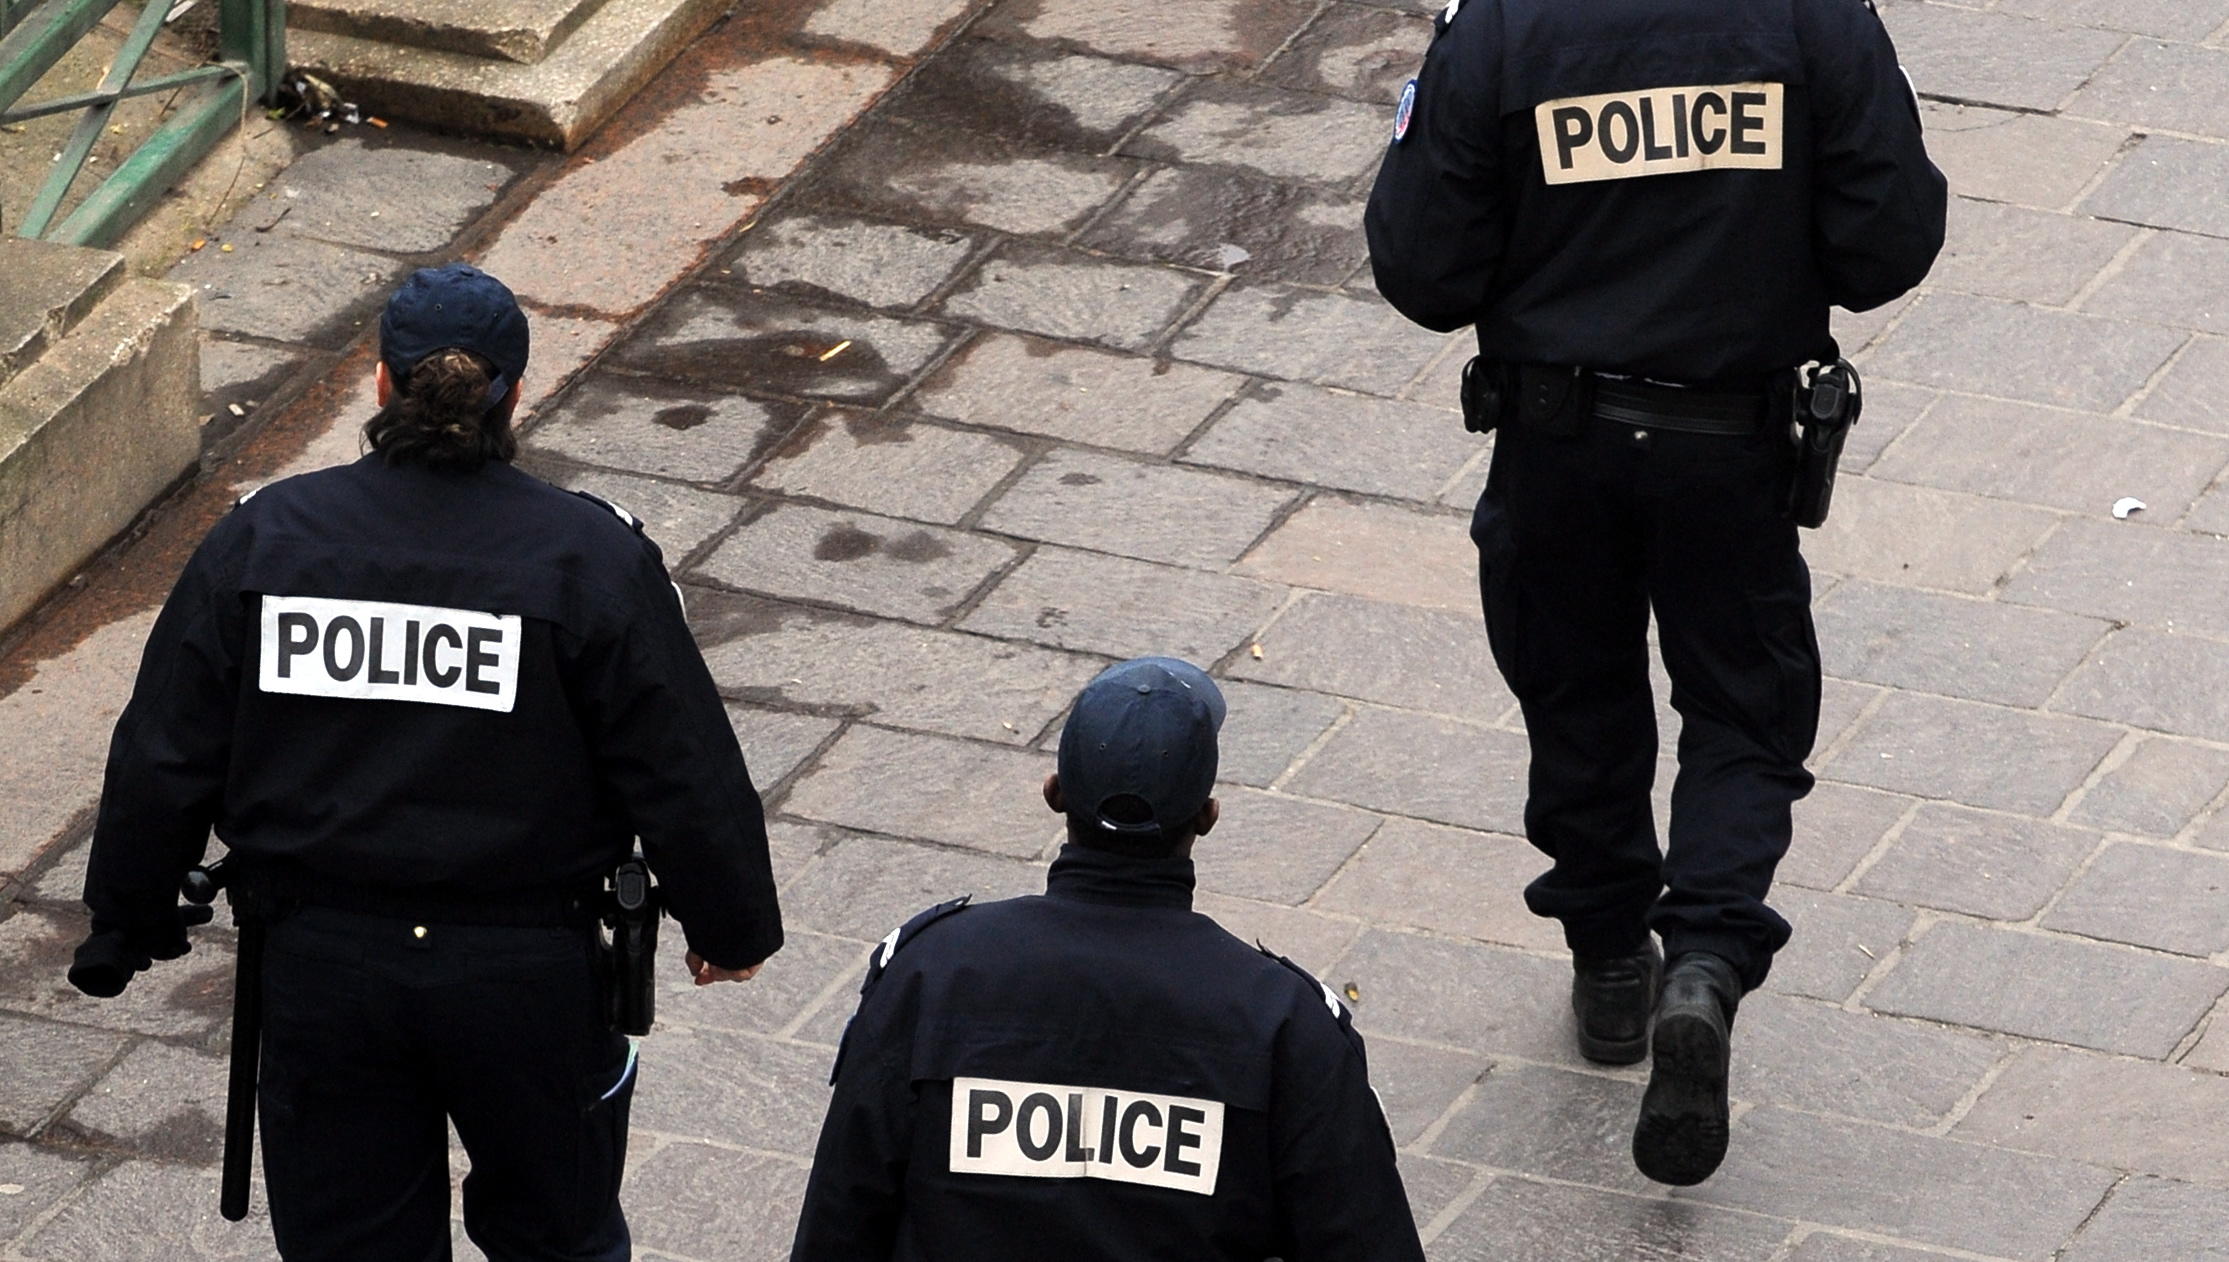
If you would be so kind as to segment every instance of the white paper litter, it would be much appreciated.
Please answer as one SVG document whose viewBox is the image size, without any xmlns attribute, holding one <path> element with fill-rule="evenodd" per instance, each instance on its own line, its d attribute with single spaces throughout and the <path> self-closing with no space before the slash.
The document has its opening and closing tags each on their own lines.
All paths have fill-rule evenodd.
<svg viewBox="0 0 2229 1262">
<path fill-rule="evenodd" d="M 2145 510 L 2148 506 L 2142 501 L 2134 497 L 2122 497 L 2113 504 L 2111 511 L 2113 518 L 2121 520 L 2125 520 L 2133 513 Z"/>
</svg>

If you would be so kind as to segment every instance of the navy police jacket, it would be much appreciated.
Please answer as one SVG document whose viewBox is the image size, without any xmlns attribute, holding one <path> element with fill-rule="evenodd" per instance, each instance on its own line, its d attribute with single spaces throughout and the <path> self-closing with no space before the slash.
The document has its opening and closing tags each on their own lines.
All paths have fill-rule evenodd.
<svg viewBox="0 0 2229 1262">
<path fill-rule="evenodd" d="M 1495 361 L 1579 366 L 1676 382 L 1739 386 L 1830 353 L 1829 305 L 1862 311 L 1891 301 L 1922 281 L 1942 245 L 1948 187 L 1925 153 L 1916 97 L 1868 0 L 1450 0 L 1398 122 L 1365 213 L 1376 286 L 1409 319 L 1442 332 L 1475 323 L 1482 352 Z"/>
<path fill-rule="evenodd" d="M 845 1033 L 792 1262 L 1245 1260 L 1420 1262 L 1423 1255 L 1398 1173 L 1390 1129 L 1367 1079 L 1363 1044 L 1343 1003 L 1298 967 L 1249 947 L 1191 908 L 1192 862 L 1133 859 L 1069 845 L 1051 868 L 1046 894 L 966 908 L 959 899 L 919 915 L 876 948 L 858 1011 Z"/>
<path fill-rule="evenodd" d="M 177 884 L 214 832 L 236 853 L 325 880 L 461 898 L 586 887 L 627 854 L 638 835 L 693 950 L 722 967 L 748 967 L 782 942 L 760 801 L 656 547 L 624 513 L 496 462 L 468 475 L 386 463 L 379 456 L 278 482 L 246 497 L 203 539 L 153 626 L 132 697 L 113 735 L 85 890 L 95 934 L 114 933 L 155 957 L 178 954 Z"/>
</svg>

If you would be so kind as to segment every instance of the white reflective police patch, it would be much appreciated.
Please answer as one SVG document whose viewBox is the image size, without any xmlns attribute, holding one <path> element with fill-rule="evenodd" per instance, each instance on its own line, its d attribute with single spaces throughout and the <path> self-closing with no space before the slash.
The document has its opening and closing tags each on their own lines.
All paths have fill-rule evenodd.
<svg viewBox="0 0 2229 1262">
<path fill-rule="evenodd" d="M 1341 1018 L 1344 1014 L 1340 1000 L 1334 991 L 1326 984 L 1319 981 L 1318 985 L 1321 990 L 1328 1009 L 1335 1020 Z"/>
<path fill-rule="evenodd" d="M 948 1165 L 952 1173 L 1047 1178 L 1095 1178 L 1212 1196 L 1217 1183 L 1224 1132 L 1223 1102 L 1099 1088 L 967 1078 L 954 1079 Z"/>
<path fill-rule="evenodd" d="M 266 693 L 427 703 L 506 712 L 514 709 L 522 645 L 522 621 L 520 616 L 403 604 L 265 594 L 262 598 L 259 688 Z"/>
<path fill-rule="evenodd" d="M 1418 81 L 1413 78 L 1407 82 L 1399 99 L 1393 133 L 1393 141 L 1397 144 L 1404 141 L 1411 127 L 1418 94 Z"/>
<path fill-rule="evenodd" d="M 1443 24 L 1450 23 L 1455 19 L 1459 12 L 1464 0 L 1449 0 L 1443 10 L 1441 19 Z"/>
<path fill-rule="evenodd" d="M 1782 169 L 1784 162 L 1784 85 L 1759 82 L 1660 88 L 1547 101 L 1535 107 L 1535 117 L 1544 178 L 1551 185 L 1621 179 L 1717 169 Z"/>
<path fill-rule="evenodd" d="M 893 956 L 903 932 L 903 925 L 889 933 L 879 944 L 879 957 L 878 966 L 887 968 Z"/>
</svg>

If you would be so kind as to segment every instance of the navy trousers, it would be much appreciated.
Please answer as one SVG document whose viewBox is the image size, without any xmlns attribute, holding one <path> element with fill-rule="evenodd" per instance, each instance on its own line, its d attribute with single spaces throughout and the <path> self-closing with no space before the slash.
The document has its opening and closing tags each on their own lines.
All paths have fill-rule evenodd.
<svg viewBox="0 0 2229 1262">
<path fill-rule="evenodd" d="M 1671 955 L 1701 949 L 1727 958 L 1749 989 L 1761 984 L 1790 927 L 1764 901 L 1791 838 L 1791 808 L 1813 785 L 1803 764 L 1816 739 L 1822 666 L 1810 614 L 1810 583 L 1793 524 L 1782 513 L 1795 457 L 1781 434 L 1736 437 L 1680 433 L 1588 418 L 1572 436 L 1505 424 L 1498 433 L 1487 486 L 1473 517 L 1486 624 L 1497 666 L 1521 704 L 1531 749 L 1527 836 L 1554 864 L 1525 891 L 1533 912 L 1560 920 L 1573 951 L 1601 956 L 1637 951 L 1654 929 Z M 1666 846 L 1659 850 L 1651 796 L 1659 748 L 1647 655 L 1651 612 L 1681 729 Z"/>
<path fill-rule="evenodd" d="M 276 1244 L 288 1262 L 446 1262 L 451 1256 L 449 1125 L 452 1121 L 471 1163 L 462 1187 L 465 1230 L 492 1262 L 627 1262 L 631 1241 L 618 1201 L 635 1067 L 629 1043 L 602 1023 L 590 930 L 428 925 L 421 937 L 410 922 L 308 907 L 271 926 L 265 967 L 266 1025 L 259 1096 L 264 1167 Z"/>
</svg>

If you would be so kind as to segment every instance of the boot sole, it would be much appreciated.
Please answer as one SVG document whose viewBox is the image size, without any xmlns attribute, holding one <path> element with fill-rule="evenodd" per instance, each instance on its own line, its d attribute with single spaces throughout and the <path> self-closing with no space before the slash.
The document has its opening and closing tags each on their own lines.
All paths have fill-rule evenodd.
<svg viewBox="0 0 2229 1262">
<path fill-rule="evenodd" d="M 1677 1011 L 1659 1019 L 1654 1036 L 1654 1064 L 1633 1139 L 1633 1158 L 1640 1172 L 1655 1182 L 1688 1187 L 1706 1180 L 1721 1165 L 1729 1144 L 1729 1109 L 1726 1084 L 1730 1049 L 1726 1035 L 1703 1015 Z"/>
</svg>

